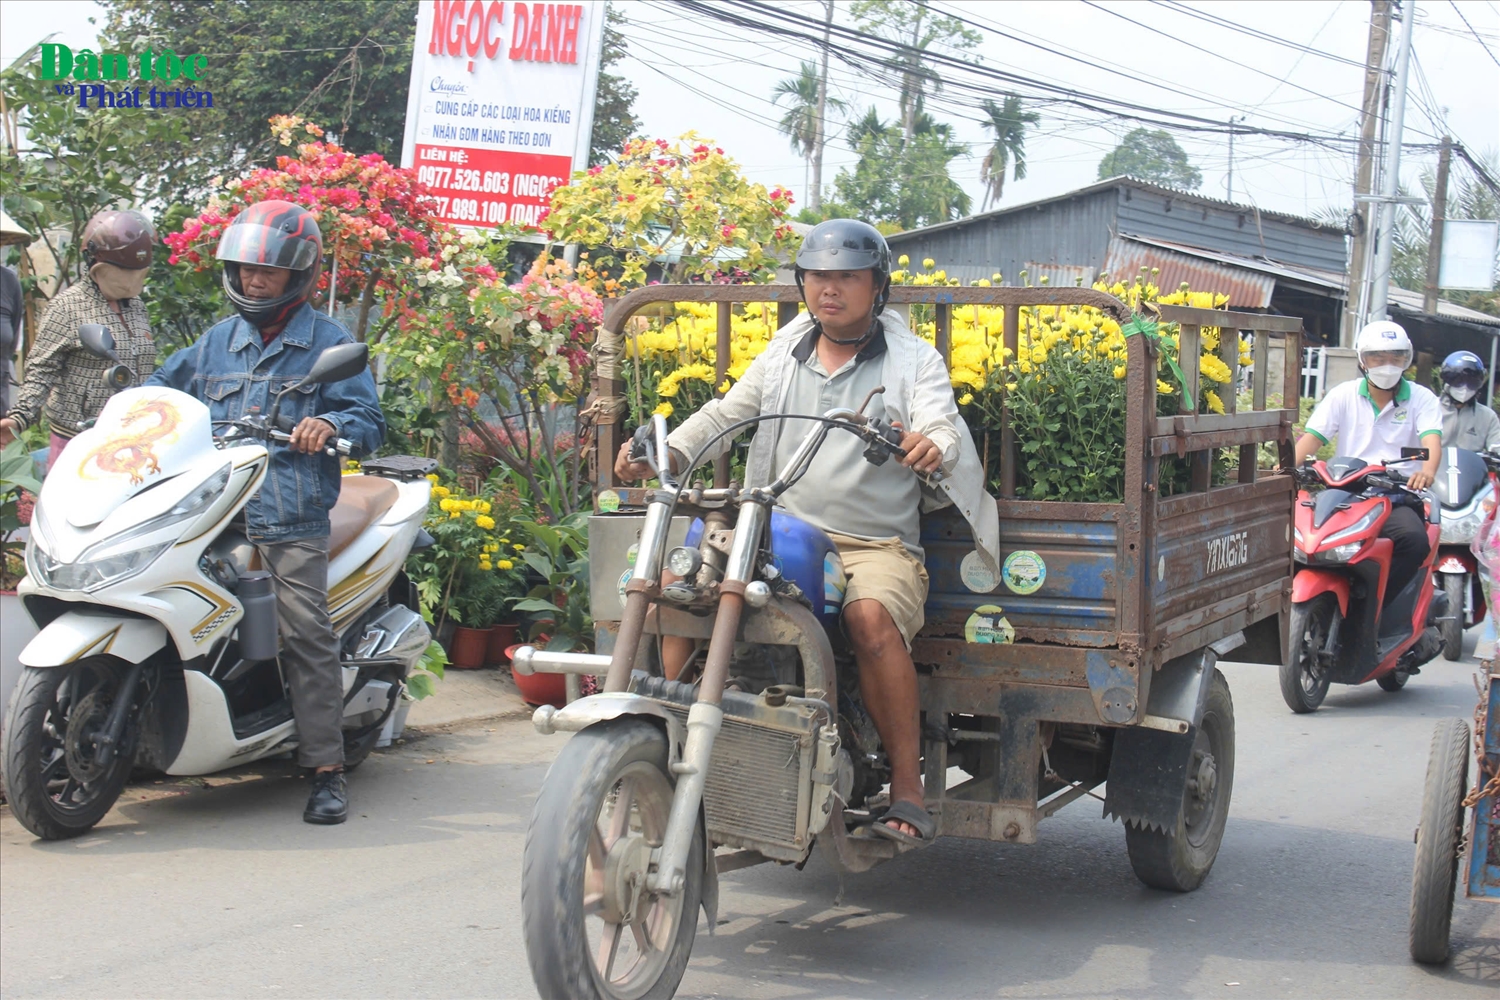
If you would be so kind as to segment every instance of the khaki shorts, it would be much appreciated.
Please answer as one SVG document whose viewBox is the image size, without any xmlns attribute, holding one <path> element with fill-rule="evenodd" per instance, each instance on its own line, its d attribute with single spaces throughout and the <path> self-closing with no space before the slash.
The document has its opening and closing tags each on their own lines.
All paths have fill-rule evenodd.
<svg viewBox="0 0 1500 1000">
<path fill-rule="evenodd" d="M 929 585 L 929 577 L 924 565 L 915 558 L 898 539 L 867 540 L 829 533 L 841 557 L 848 582 L 843 604 L 863 599 L 875 600 L 885 608 L 902 634 L 908 649 L 925 622 L 924 607 Z"/>
</svg>

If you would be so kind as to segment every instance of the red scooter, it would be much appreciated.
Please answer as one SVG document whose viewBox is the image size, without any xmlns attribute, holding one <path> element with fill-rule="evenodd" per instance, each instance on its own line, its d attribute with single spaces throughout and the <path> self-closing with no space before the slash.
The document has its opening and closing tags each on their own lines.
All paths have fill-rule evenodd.
<svg viewBox="0 0 1500 1000">
<path fill-rule="evenodd" d="M 1374 679 L 1385 691 L 1399 691 L 1419 668 L 1441 652 L 1443 644 L 1436 624 L 1448 616 L 1446 595 L 1434 592 L 1432 573 L 1440 532 L 1437 505 L 1430 496 L 1405 489 L 1406 477 L 1390 466 L 1427 459 L 1427 449 L 1405 448 L 1399 461 L 1375 466 L 1350 456 L 1310 462 L 1295 471 L 1302 488 L 1298 497 L 1294 556 L 1300 566 L 1293 580 L 1289 644 L 1280 673 L 1282 696 L 1295 713 L 1316 711 L 1333 682 L 1354 685 Z M 1387 604 L 1386 599 L 1393 543 L 1379 536 L 1394 507 L 1411 506 L 1424 517 L 1431 547 L 1422 567 Z"/>
</svg>

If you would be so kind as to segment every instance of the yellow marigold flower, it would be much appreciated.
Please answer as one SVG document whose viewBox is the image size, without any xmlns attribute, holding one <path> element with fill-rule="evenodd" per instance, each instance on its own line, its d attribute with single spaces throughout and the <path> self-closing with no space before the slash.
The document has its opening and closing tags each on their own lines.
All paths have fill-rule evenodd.
<svg viewBox="0 0 1500 1000">
<path fill-rule="evenodd" d="M 901 267 L 907 267 L 910 262 L 909 255 L 903 254 L 898 257 L 897 264 Z"/>
<path fill-rule="evenodd" d="M 1157 390 L 1160 395 L 1170 395 L 1176 392 L 1176 388 L 1168 383 L 1158 379 L 1157 382 Z"/>
<path fill-rule="evenodd" d="M 438 483 L 439 477 L 435 474 L 428 474 L 425 478 L 430 482 L 434 484 Z"/>
<path fill-rule="evenodd" d="M 1210 390 L 1205 393 L 1205 400 L 1210 411 L 1217 414 L 1223 414 L 1226 412 L 1224 404 L 1218 395 L 1214 391 Z"/>
<path fill-rule="evenodd" d="M 510 570 L 514 568 L 514 565 L 512 561 L 507 559 L 501 559 L 496 564 L 500 570 Z"/>
<path fill-rule="evenodd" d="M 1126 374 L 1126 365 L 1120 364 L 1113 369 L 1113 377 L 1117 380 L 1123 379 Z"/>
<path fill-rule="evenodd" d="M 455 501 L 446 497 L 440 500 L 439 505 L 440 510 L 447 512 L 453 511 L 456 501 Z"/>
<path fill-rule="evenodd" d="M 450 519 L 457 519 L 461 517 L 461 512 L 454 510 L 449 512 Z"/>
<path fill-rule="evenodd" d="M 660 415 L 668 418 L 672 416 L 674 408 L 671 402 L 662 401 L 653 411 L 653 415 Z"/>
<path fill-rule="evenodd" d="M 515 552 L 524 552 L 526 549 L 526 545 L 517 543 L 512 546 L 512 547 Z"/>
<path fill-rule="evenodd" d="M 923 268 L 930 270 L 935 267 L 935 263 L 934 258 L 924 258 L 923 263 Z"/>
<path fill-rule="evenodd" d="M 493 518 L 481 513 L 476 519 L 476 523 L 481 529 L 490 530 L 494 528 L 496 523 Z"/>
<path fill-rule="evenodd" d="M 450 489 L 440 485 L 434 485 L 431 490 L 432 495 L 439 498 L 444 498 L 450 496 Z M 435 477 L 427 477 L 430 479 L 435 479 Z"/>
</svg>

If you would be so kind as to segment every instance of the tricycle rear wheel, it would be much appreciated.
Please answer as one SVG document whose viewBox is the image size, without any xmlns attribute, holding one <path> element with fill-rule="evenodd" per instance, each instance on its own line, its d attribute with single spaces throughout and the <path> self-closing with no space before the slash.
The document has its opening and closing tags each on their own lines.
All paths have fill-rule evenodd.
<svg viewBox="0 0 1500 1000">
<path fill-rule="evenodd" d="M 1470 749 L 1470 730 L 1465 720 L 1454 718 L 1438 722 L 1431 743 L 1420 821 L 1417 833 L 1410 910 L 1409 939 L 1412 958 L 1419 963 L 1437 964 L 1448 960 L 1451 918 L 1460 861 L 1460 847 L 1465 809 L 1461 806 L 1466 786 Z"/>
<path fill-rule="evenodd" d="M 688 962 L 697 924 L 704 864 L 701 830 L 689 855 L 684 888 L 674 896 L 654 893 L 645 886 L 650 850 L 662 844 L 673 797 L 666 736 L 658 726 L 643 719 L 626 717 L 596 724 L 573 736 L 551 766 L 535 804 L 524 847 L 522 917 L 528 957 L 538 992 L 546 1000 L 664 1000 L 674 994 Z"/>
<path fill-rule="evenodd" d="M 1126 843 L 1132 867 L 1138 878 L 1148 886 L 1181 893 L 1196 889 L 1211 870 L 1223 837 L 1232 791 L 1235 751 L 1235 730 L 1232 700 L 1227 682 L 1222 673 L 1215 668 L 1201 721 L 1197 728 L 1181 806 L 1174 827 L 1166 832 L 1126 823 Z"/>
</svg>

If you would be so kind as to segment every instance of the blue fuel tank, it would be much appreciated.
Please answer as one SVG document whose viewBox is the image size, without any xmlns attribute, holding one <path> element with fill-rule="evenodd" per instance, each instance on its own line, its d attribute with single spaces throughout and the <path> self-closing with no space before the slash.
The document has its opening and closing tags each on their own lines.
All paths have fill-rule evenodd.
<svg viewBox="0 0 1500 1000">
<path fill-rule="evenodd" d="M 836 625 L 841 610 L 847 583 L 842 561 L 832 541 L 824 531 L 782 510 L 773 509 L 771 516 L 771 547 L 773 563 L 786 579 L 797 585 L 812 603 L 814 610 L 825 625 Z M 683 543 L 691 547 L 700 544 L 703 522 L 694 520 Z"/>
</svg>

